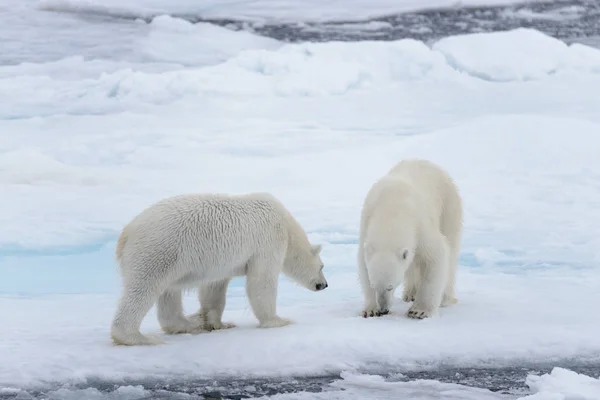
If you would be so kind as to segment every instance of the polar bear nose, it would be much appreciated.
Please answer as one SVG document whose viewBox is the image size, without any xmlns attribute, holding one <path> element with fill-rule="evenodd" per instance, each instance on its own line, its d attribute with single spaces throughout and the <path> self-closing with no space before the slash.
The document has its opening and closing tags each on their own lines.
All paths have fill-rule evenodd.
<svg viewBox="0 0 600 400">
<path fill-rule="evenodd" d="M 325 283 L 317 283 L 316 286 L 316 290 L 318 291 L 323 290 L 328 287 L 328 285 L 325 281 Z"/>
</svg>

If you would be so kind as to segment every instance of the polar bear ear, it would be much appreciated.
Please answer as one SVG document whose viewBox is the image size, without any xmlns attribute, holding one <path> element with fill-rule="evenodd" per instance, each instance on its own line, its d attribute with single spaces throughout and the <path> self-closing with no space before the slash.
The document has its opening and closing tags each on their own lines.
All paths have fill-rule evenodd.
<svg viewBox="0 0 600 400">
<path fill-rule="evenodd" d="M 322 249 L 322 245 L 320 244 L 316 244 L 318 245 L 311 245 L 311 251 L 313 255 L 316 255 L 320 253 Z"/>
</svg>

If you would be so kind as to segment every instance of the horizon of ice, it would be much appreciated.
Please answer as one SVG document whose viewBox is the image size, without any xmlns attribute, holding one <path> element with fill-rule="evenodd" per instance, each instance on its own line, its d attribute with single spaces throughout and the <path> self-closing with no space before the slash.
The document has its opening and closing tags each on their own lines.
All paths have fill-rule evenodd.
<svg viewBox="0 0 600 400">
<path fill-rule="evenodd" d="M 0 136 L 0 183 L 4 205 L 0 210 L 0 274 L 0 313 L 8 329 L 0 331 L 0 387 L 25 388 L 89 382 L 95 378 L 116 382 L 134 378 L 193 378 L 374 373 L 446 366 L 499 366 L 600 361 L 599 322 L 593 318 L 599 294 L 600 196 L 600 100 L 594 88 L 600 86 L 600 50 L 580 45 L 569 45 L 527 29 L 450 37 L 428 46 L 418 41 L 285 44 L 244 33 L 235 34 L 165 16 L 154 19 L 144 43 L 149 58 L 135 62 L 73 58 L 42 64 L 0 67 L 0 131 L 12 133 Z M 237 322 L 237 329 L 200 335 L 166 336 L 167 345 L 150 348 L 111 347 L 107 333 L 119 289 L 113 245 L 120 228 L 146 206 L 168 195 L 204 191 L 236 193 L 267 190 L 280 198 L 305 228 L 311 240 L 324 244 L 323 256 L 330 289 L 315 295 L 282 278 L 278 302 L 279 314 L 295 321 L 294 326 L 260 331 L 245 299 L 242 278 L 230 287 L 225 319 Z M 405 157 L 425 157 L 445 167 L 457 181 L 465 202 L 465 231 L 458 278 L 458 305 L 443 309 L 439 318 L 415 322 L 402 316 L 408 306 L 397 299 L 391 316 L 365 320 L 359 317 L 362 302 L 354 267 L 360 207 L 370 185 L 396 162 Z M 586 398 L 597 382 L 559 369 L 543 379 L 528 378 L 532 399 Z M 425 382 L 391 383 L 383 391 L 422 393 L 422 397 L 472 389 Z M 154 311 L 143 321 L 142 332 L 160 334 Z M 201 37 L 207 33 L 224 38 L 221 49 Z M 186 313 L 198 308 L 194 294 L 185 296 Z M 486 59 L 477 59 L 477 51 L 485 51 Z"/>
<path fill-rule="evenodd" d="M 331 0 L 325 3 L 318 0 L 281 0 L 276 3 L 268 0 L 176 0 L 168 2 L 161 0 L 38 0 L 38 7 L 43 10 L 81 14 L 103 15 L 112 17 L 149 19 L 158 15 L 189 14 L 209 19 L 229 18 L 252 21 L 302 22 L 363 20 L 386 15 L 432 9 L 450 8 L 454 7 L 503 6 L 512 4 L 540 2 L 544 0 L 462 0 L 458 2 L 453 0 Z"/>
</svg>

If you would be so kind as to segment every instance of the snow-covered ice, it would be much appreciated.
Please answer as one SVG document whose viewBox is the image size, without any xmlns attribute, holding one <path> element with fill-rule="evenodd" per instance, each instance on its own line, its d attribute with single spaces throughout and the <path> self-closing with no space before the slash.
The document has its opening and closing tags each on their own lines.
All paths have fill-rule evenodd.
<svg viewBox="0 0 600 400">
<path fill-rule="evenodd" d="M 434 399 L 455 400 L 506 400 L 510 399 L 529 400 L 596 400 L 600 391 L 600 380 L 581 375 L 561 368 L 555 368 L 551 373 L 541 376 L 533 375 L 527 376 L 527 383 L 534 394 L 522 396 L 501 394 L 487 390 L 429 380 L 420 380 L 404 382 L 400 381 L 387 381 L 379 376 L 345 373 L 341 375 L 343 379 L 332 384 L 331 391 L 316 394 L 312 393 L 284 394 L 270 397 L 274 400 L 313 400 L 372 399 L 384 400 L 399 399 L 424 400 Z"/>
<path fill-rule="evenodd" d="M 24 389 L 52 387 L 51 398 L 144 398 L 144 389 L 125 385 L 112 394 L 58 389 L 57 384 L 80 384 L 96 379 L 126 383 L 127 379 L 179 377 L 185 379 L 303 376 L 343 373 L 327 393 L 280 394 L 277 399 L 366 398 L 375 389 L 379 399 L 402 397 L 464 399 L 600 399 L 597 376 L 587 377 L 558 367 L 544 377 L 528 376 L 529 394 L 509 395 L 433 381 L 384 381 L 380 374 L 446 366 L 489 367 L 600 362 L 600 322 L 597 317 L 600 290 L 600 50 L 578 44 L 568 45 L 532 30 L 455 36 L 428 45 L 417 41 L 286 44 L 254 35 L 162 16 L 155 19 L 139 45 L 144 57 L 91 60 L 77 57 L 45 63 L 0 66 L 0 313 L 4 328 L 0 330 L 0 394 Z M 292 326 L 259 331 L 244 293 L 243 278 L 231 282 L 224 319 L 237 322 L 239 328 L 199 335 L 165 336 L 166 346 L 127 348 L 111 346 L 108 331 L 120 288 L 113 248 L 120 228 L 141 209 L 163 197 L 186 192 L 244 192 L 270 191 L 280 198 L 304 226 L 312 240 L 324 243 L 323 258 L 330 287 L 319 293 L 308 292 L 282 277 L 278 313 L 295 321 Z M 426 157 L 445 167 L 455 177 L 465 202 L 465 231 L 458 278 L 458 305 L 442 309 L 440 317 L 416 322 L 402 316 L 409 306 L 398 299 L 390 316 L 366 320 L 359 317 L 362 300 L 354 267 L 360 207 L 369 186 L 395 163 L 405 157 Z M 153 309 L 144 322 L 142 332 L 160 334 Z M 195 295 L 185 296 L 186 312 L 196 311 Z"/>
</svg>

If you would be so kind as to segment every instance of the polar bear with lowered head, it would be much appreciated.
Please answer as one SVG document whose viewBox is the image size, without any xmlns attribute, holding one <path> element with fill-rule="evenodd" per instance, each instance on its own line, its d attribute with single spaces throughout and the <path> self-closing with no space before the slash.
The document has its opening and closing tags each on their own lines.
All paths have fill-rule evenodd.
<svg viewBox="0 0 600 400">
<path fill-rule="evenodd" d="M 282 327 L 292 322 L 276 315 L 276 300 L 279 276 L 281 271 L 311 291 L 324 290 L 328 285 L 323 273 L 323 264 L 320 257 L 321 245 L 311 245 L 304 230 L 285 207 L 272 195 L 263 192 L 243 195 L 205 194 L 180 195 L 162 200 L 143 211 L 124 227 L 118 240 L 116 254 L 119 261 L 123 285 L 118 307 L 112 323 L 111 336 L 115 344 L 130 345 L 146 345 L 161 344 L 161 340 L 143 335 L 139 331 L 142 320 L 156 302 L 159 323 L 166 333 L 197 333 L 208 330 L 229 328 L 235 325 L 220 321 L 225 307 L 227 286 L 233 276 L 246 276 L 246 289 L 251 307 L 262 328 Z M 199 288 L 200 310 L 189 319 L 183 314 L 182 289 Z"/>
<path fill-rule="evenodd" d="M 455 277 L 460 249 L 463 213 L 461 197 L 453 180 L 443 169 L 427 160 L 411 159 L 401 161 L 372 186 L 365 199 L 361 216 L 358 257 L 359 277 L 364 298 L 363 317 L 378 316 L 388 314 L 394 298 L 394 290 L 404 281 L 403 301 L 413 302 L 407 313 L 407 317 L 421 319 L 437 315 L 439 307 L 456 303 L 455 292 Z"/>
</svg>

